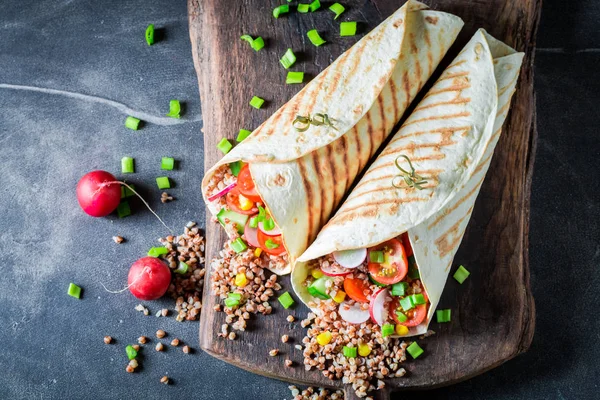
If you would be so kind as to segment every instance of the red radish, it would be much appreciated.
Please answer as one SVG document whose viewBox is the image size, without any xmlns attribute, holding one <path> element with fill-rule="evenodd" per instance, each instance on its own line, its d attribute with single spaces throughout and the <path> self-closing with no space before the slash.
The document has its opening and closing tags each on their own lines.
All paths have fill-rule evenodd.
<svg viewBox="0 0 600 400">
<path fill-rule="evenodd" d="M 171 278 L 171 272 L 166 263 L 159 259 L 154 257 L 143 257 L 134 262 L 131 267 L 128 276 L 128 286 L 131 293 L 137 298 L 143 300 L 155 300 L 163 296 L 166 292 L 170 284 Z"/>
<path fill-rule="evenodd" d="M 219 192 L 208 197 L 208 201 L 211 202 L 225 195 L 237 185 L 237 182 L 235 182 L 227 186 L 223 189 L 219 191 Z"/>
<path fill-rule="evenodd" d="M 369 319 L 370 315 L 369 310 L 363 310 L 360 303 L 355 303 L 354 305 L 350 305 L 346 302 L 341 303 L 338 312 L 342 319 L 350 323 L 355 324 L 360 324 L 365 322 Z"/>
<path fill-rule="evenodd" d="M 277 236 L 281 235 L 282 232 L 281 231 L 277 226 L 274 226 L 274 228 L 270 230 L 266 230 L 262 221 L 258 223 L 258 227 L 265 235 L 270 236 Z"/>
<path fill-rule="evenodd" d="M 338 266 L 340 265 L 330 263 L 326 266 L 322 265 L 321 270 L 325 275 L 333 277 L 340 276 L 344 276 L 352 272 L 348 269 Z"/>
<path fill-rule="evenodd" d="M 246 240 L 246 242 L 252 246 L 257 248 L 261 246 L 260 245 L 257 236 L 258 232 L 258 228 L 253 228 L 249 226 L 250 220 L 249 218 L 244 229 L 244 236 Z"/>
<path fill-rule="evenodd" d="M 76 191 L 78 201 L 84 212 L 93 217 L 102 217 L 107 215 L 114 211 L 119 205 L 121 197 L 121 190 L 120 185 L 112 174 L 105 171 L 98 170 L 87 173 L 79 180 Z"/>
<path fill-rule="evenodd" d="M 365 248 L 337 251 L 332 254 L 334 258 L 342 267 L 351 269 L 359 266 L 363 263 L 367 256 L 367 249 Z"/>
<path fill-rule="evenodd" d="M 386 299 L 388 295 L 388 288 L 382 288 L 374 294 L 371 298 L 369 310 L 371 318 L 373 322 L 379 325 L 383 325 L 386 321 L 388 317 L 388 309 L 385 305 Z"/>
</svg>

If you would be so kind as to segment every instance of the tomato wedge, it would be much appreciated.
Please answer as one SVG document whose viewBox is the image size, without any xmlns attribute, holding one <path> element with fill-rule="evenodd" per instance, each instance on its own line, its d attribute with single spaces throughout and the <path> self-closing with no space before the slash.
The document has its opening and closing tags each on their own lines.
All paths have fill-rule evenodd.
<svg viewBox="0 0 600 400">
<path fill-rule="evenodd" d="M 365 303 L 369 302 L 369 298 L 365 295 L 365 291 L 369 291 L 369 284 L 363 280 L 356 278 L 345 278 L 343 284 L 344 290 L 349 297 L 353 300 L 358 302 Z"/>
<path fill-rule="evenodd" d="M 383 251 L 385 256 L 385 263 L 377 263 L 369 262 L 368 266 L 369 272 L 374 280 L 382 284 L 389 285 L 399 282 L 404 279 L 408 272 L 408 262 L 406 252 L 401 242 L 396 239 L 391 239 L 381 244 L 370 248 L 368 252 L 375 251 Z"/>
<path fill-rule="evenodd" d="M 254 202 L 262 202 L 262 200 L 256 189 L 254 182 L 251 176 L 248 164 L 245 164 L 240 170 L 237 180 L 237 187 L 239 188 L 239 192 L 249 199 Z"/>
<path fill-rule="evenodd" d="M 411 245 L 407 232 L 406 232 L 401 235 L 401 240 L 402 244 L 404 247 L 406 252 L 406 256 L 409 257 L 413 255 L 413 251 Z"/>
<path fill-rule="evenodd" d="M 265 234 L 259 228 L 257 231 L 257 239 L 261 248 L 267 253 L 273 255 L 278 256 L 286 252 L 281 235 L 275 236 L 269 236 Z M 279 246 L 275 248 L 269 248 L 266 244 L 266 240 L 270 240 L 272 244 L 276 244 Z"/>
<path fill-rule="evenodd" d="M 418 305 L 412 309 L 405 312 L 400 305 L 400 297 L 394 297 L 389 307 L 389 313 L 397 324 L 403 325 L 409 327 L 414 327 L 419 325 L 425 320 L 427 313 L 427 309 L 429 304 L 428 297 L 425 291 L 422 291 L 426 301 L 426 304 Z M 404 322 L 400 322 L 396 313 L 396 309 L 400 311 L 407 316 L 408 319 Z"/>
<path fill-rule="evenodd" d="M 236 187 L 229 191 L 226 195 L 226 202 L 229 208 L 233 211 L 240 214 L 249 215 L 253 215 L 258 213 L 258 207 L 253 207 L 248 210 L 243 210 L 240 205 L 240 201 L 239 197 L 240 193 L 237 185 Z"/>
</svg>

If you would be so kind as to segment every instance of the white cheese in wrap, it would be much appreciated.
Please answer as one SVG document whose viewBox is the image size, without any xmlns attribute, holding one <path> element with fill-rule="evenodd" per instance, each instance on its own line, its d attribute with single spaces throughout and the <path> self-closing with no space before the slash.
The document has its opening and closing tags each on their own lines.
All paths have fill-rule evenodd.
<svg viewBox="0 0 600 400">
<path fill-rule="evenodd" d="M 429 10 L 421 3 L 411 0 L 353 46 L 310 82 L 303 89 L 206 173 L 202 186 L 204 199 L 211 213 L 216 214 L 220 209 L 207 200 L 206 186 L 218 167 L 239 160 L 250 162 L 250 171 L 258 191 L 282 232 L 285 246 L 291 263 L 308 247 L 356 177 L 386 138 L 454 41 L 463 24 L 459 18 L 450 14 Z M 299 132 L 293 128 L 292 123 L 296 116 L 326 112 L 332 120 L 336 129 L 325 126 L 311 126 L 306 132 Z M 290 273 L 291 266 L 275 272 L 279 274 Z"/>
<path fill-rule="evenodd" d="M 297 293 L 306 302 L 312 300 L 303 284 L 308 272 L 306 262 L 335 251 L 374 246 L 408 231 L 422 281 L 431 303 L 426 322 L 410 330 L 410 336 L 425 333 L 444 288 L 450 266 L 470 217 L 472 208 L 486 173 L 510 105 L 510 101 L 517 81 L 523 55 L 493 38 L 483 30 L 479 30 L 437 81 L 394 137 L 365 174 L 336 214 L 322 230 L 315 241 L 298 260 L 293 273 L 292 282 Z M 393 162 L 401 155 L 409 156 L 417 173 L 427 179 L 423 191 L 407 187 L 395 188 L 391 180 L 400 173 Z"/>
</svg>

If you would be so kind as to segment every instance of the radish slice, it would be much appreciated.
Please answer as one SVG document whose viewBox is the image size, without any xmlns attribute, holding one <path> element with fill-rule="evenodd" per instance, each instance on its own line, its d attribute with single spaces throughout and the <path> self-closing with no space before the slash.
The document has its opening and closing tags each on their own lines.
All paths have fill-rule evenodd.
<svg viewBox="0 0 600 400">
<path fill-rule="evenodd" d="M 213 195 L 208 197 L 208 201 L 211 202 L 225 195 L 234 188 L 237 184 L 237 182 L 235 182 L 227 186 L 223 189 L 217 193 Z"/>
<path fill-rule="evenodd" d="M 257 248 L 261 246 L 260 245 L 257 236 L 258 232 L 258 228 L 253 228 L 249 226 L 250 220 L 249 218 L 244 229 L 244 236 L 246 240 L 246 242 L 252 246 Z"/>
<path fill-rule="evenodd" d="M 321 266 L 321 270 L 325 275 L 333 277 L 339 276 L 343 276 L 348 274 L 352 271 L 351 270 L 341 267 L 336 264 L 330 264 L 327 266 Z"/>
<path fill-rule="evenodd" d="M 258 223 L 258 229 L 260 229 L 265 235 L 270 236 L 278 236 L 282 233 L 280 229 L 275 225 L 273 229 L 269 230 L 266 230 L 265 231 L 263 222 L 262 221 Z"/>
<path fill-rule="evenodd" d="M 346 302 L 343 302 L 340 306 L 338 312 L 342 319 L 350 323 L 355 324 L 360 324 L 365 322 L 369 320 L 370 316 L 369 310 L 362 310 L 360 303 L 355 303 L 354 305 L 350 305 Z"/>
<path fill-rule="evenodd" d="M 333 255 L 334 259 L 343 267 L 348 268 L 355 268 L 361 265 L 367 256 L 367 248 L 361 248 L 357 249 L 338 251 L 334 252 Z"/>
<path fill-rule="evenodd" d="M 388 288 L 382 288 L 374 294 L 371 298 L 369 310 L 371 319 L 379 325 L 383 325 L 386 321 L 388 317 L 388 309 L 385 305 L 385 301 L 388 294 Z"/>
</svg>

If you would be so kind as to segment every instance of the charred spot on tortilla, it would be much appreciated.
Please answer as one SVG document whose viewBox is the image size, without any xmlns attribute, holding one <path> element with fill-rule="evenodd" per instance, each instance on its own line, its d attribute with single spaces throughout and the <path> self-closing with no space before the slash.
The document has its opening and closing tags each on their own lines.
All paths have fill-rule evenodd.
<svg viewBox="0 0 600 400">
<path fill-rule="evenodd" d="M 249 158 L 248 162 L 269 162 L 271 161 L 276 157 L 272 154 L 258 154 L 256 155 L 254 155 L 250 160 Z"/>
<path fill-rule="evenodd" d="M 358 106 L 354 108 L 353 113 L 358 114 L 362 114 L 364 108 L 362 104 L 359 104 Z"/>
<path fill-rule="evenodd" d="M 474 49 L 474 51 L 476 55 L 475 60 L 478 61 L 480 60 L 481 53 L 483 52 L 483 46 L 482 44 L 478 42 L 475 46 Z"/>
<path fill-rule="evenodd" d="M 294 218 L 293 221 L 294 224 L 297 224 L 298 222 L 298 218 Z"/>
<path fill-rule="evenodd" d="M 427 16 L 426 18 L 425 16 L 425 21 L 431 24 L 436 25 L 439 19 L 438 17 Z"/>
<path fill-rule="evenodd" d="M 400 27 L 403 23 L 403 19 L 401 18 L 399 19 L 393 23 L 393 27 L 396 28 Z"/>
</svg>

